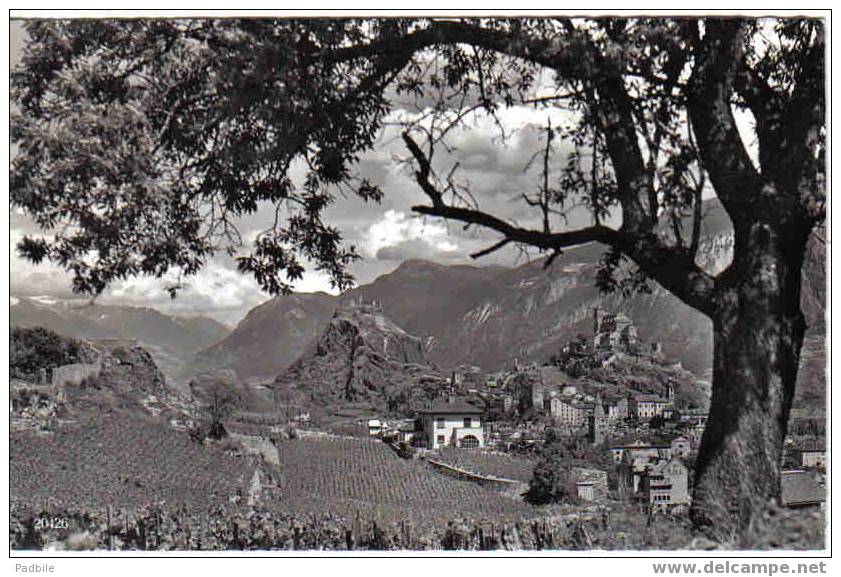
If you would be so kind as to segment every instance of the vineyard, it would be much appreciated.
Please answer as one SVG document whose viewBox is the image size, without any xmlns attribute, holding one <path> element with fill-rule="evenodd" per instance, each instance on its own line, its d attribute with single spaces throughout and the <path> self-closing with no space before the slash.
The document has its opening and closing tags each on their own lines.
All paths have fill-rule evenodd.
<svg viewBox="0 0 841 577">
<path fill-rule="evenodd" d="M 574 549 L 591 548 L 598 537 L 594 520 L 572 522 L 541 520 L 513 522 L 468 522 L 458 519 L 440 521 L 437 526 L 419 527 L 407 521 L 386 523 L 358 518 L 350 519 L 330 513 L 299 515 L 257 510 L 246 511 L 221 506 L 202 512 L 185 506 L 144 508 L 127 515 L 109 516 L 96 510 L 51 512 L 49 518 L 67 523 L 60 528 L 39 528 L 36 519 L 44 519 L 46 514 L 33 515 L 18 508 L 13 500 L 10 513 L 10 544 L 12 549 L 86 550 L 91 549 L 128 550 L 223 550 L 238 549 L 261 550 L 285 549 L 300 550 L 383 550 L 472 549 L 487 550 Z"/>
<path fill-rule="evenodd" d="M 201 445 L 191 441 L 186 434 L 175 432 L 164 424 L 138 414 L 127 412 L 113 412 L 86 418 L 76 424 L 63 426 L 51 434 L 15 433 L 10 434 L 10 496 L 28 509 L 92 507 L 99 511 L 109 504 L 116 509 L 136 509 L 163 501 L 169 505 L 185 505 L 202 508 L 225 503 L 245 487 L 255 469 L 251 458 L 231 456 L 219 447 Z"/>
<path fill-rule="evenodd" d="M 278 470 L 270 459 L 259 467 L 271 475 L 254 475 L 258 459 L 234 454 L 235 441 L 204 446 L 152 419 L 140 415 L 114 412 L 100 414 L 50 434 L 14 433 L 10 436 L 10 548 L 21 549 L 84 550 L 95 549 L 170 550 L 283 549 L 306 550 L 475 549 L 480 550 L 583 549 L 709 549 L 723 546 L 695 532 L 685 518 L 664 515 L 652 520 L 631 504 L 609 503 L 608 508 L 565 505 L 535 509 L 518 498 L 436 473 L 419 460 L 401 460 L 383 442 L 327 436 L 277 440 Z M 747 548 L 815 549 L 824 547 L 822 511 L 781 511 Z M 526 462 L 479 451 L 459 454 L 461 465 L 508 477 L 526 472 Z M 251 500 L 255 477 L 262 480 L 262 498 Z"/>
<path fill-rule="evenodd" d="M 408 520 L 417 525 L 435 525 L 452 518 L 493 519 L 501 522 L 539 516 L 539 511 L 516 497 L 502 495 L 469 482 L 455 480 L 436 473 L 418 461 L 400 459 L 384 444 L 375 440 L 344 438 L 307 438 L 278 442 L 282 499 L 280 503 L 283 512 L 308 513 L 327 511 L 352 517 L 359 513 L 365 518 L 389 522 Z"/>
<path fill-rule="evenodd" d="M 535 464 L 534 461 L 516 455 L 480 450 L 468 450 L 449 448 L 443 448 L 429 456 L 436 460 L 477 474 L 526 482 L 530 481 Z"/>
<path fill-rule="evenodd" d="M 249 511 L 221 506 L 202 511 L 183 506 L 155 506 L 112 517 L 98 509 L 50 511 L 51 519 L 67 522 L 67 529 L 38 529 L 34 514 L 18 507 L 13 499 L 10 509 L 10 548 L 15 549 L 88 550 L 92 549 L 173 550 L 266 550 L 281 549 L 304 550 L 396 550 L 461 549 L 484 550 L 677 550 L 743 549 L 801 550 L 826 548 L 824 533 L 825 519 L 822 511 L 777 511 L 766 524 L 742 543 L 717 542 L 694 530 L 686 518 L 661 515 L 649 520 L 632 506 L 615 504 L 606 516 L 596 511 L 581 511 L 572 515 L 512 522 L 481 522 L 442 518 L 436 526 L 420 527 L 408 521 L 385 523 L 356 517 L 352 519 L 329 513 L 303 515 L 285 514 L 259 509 Z"/>
</svg>

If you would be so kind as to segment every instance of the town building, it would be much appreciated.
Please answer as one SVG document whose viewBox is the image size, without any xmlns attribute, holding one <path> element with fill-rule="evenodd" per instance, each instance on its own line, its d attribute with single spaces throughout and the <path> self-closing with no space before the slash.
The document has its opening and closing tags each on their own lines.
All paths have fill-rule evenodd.
<svg viewBox="0 0 841 577">
<path fill-rule="evenodd" d="M 593 501 L 596 499 L 595 492 L 595 488 L 593 483 L 587 482 L 577 482 L 576 487 L 577 497 L 584 501 Z"/>
<path fill-rule="evenodd" d="M 369 436 L 377 436 L 381 435 L 384 431 L 384 426 L 383 422 L 378 419 L 369 419 L 367 422 L 367 427 Z"/>
<path fill-rule="evenodd" d="M 397 438 L 398 442 L 413 446 L 423 445 L 425 437 L 424 438 L 422 423 L 420 419 L 405 419 L 397 427 Z"/>
<path fill-rule="evenodd" d="M 679 458 L 671 458 L 667 459 L 661 459 L 644 471 L 641 477 L 639 487 L 639 495 L 641 500 L 652 507 L 668 507 L 680 505 L 688 505 L 690 501 L 688 478 L 689 470 L 685 463 Z"/>
<path fill-rule="evenodd" d="M 817 442 L 801 443 L 797 450 L 799 457 L 800 463 L 803 468 L 813 468 L 826 469 L 826 450 L 824 444 Z"/>
<path fill-rule="evenodd" d="M 670 401 L 654 394 L 641 394 L 633 396 L 629 399 L 629 413 L 632 418 L 638 420 L 649 420 L 657 416 L 662 416 L 665 409 L 670 405 Z"/>
<path fill-rule="evenodd" d="M 437 449 L 445 446 L 467 448 L 476 448 L 484 446 L 484 434 L 480 418 L 482 410 L 469 403 L 464 399 L 450 395 L 445 398 L 435 400 L 428 408 L 421 411 L 421 416 L 424 435 L 429 449 Z"/>
<path fill-rule="evenodd" d="M 621 397 L 616 399 L 609 399 L 605 401 L 605 410 L 609 421 L 622 421 L 628 418 L 629 414 L 629 410 L 628 399 L 625 397 Z"/>
<path fill-rule="evenodd" d="M 601 398 L 597 396 L 592 413 L 588 415 L 588 439 L 591 444 L 596 445 L 600 445 L 605 442 L 609 432 L 609 422 L 604 410 L 604 406 Z"/>
<path fill-rule="evenodd" d="M 627 453 L 632 461 L 655 459 L 670 459 L 672 456 L 672 444 L 670 440 L 655 439 L 640 437 L 626 437 L 612 443 L 609 447 L 615 462 L 618 463 L 623 460 L 623 456 Z"/>
<path fill-rule="evenodd" d="M 709 411 L 706 409 L 699 409 L 681 409 L 677 411 L 678 420 L 682 423 L 685 423 L 689 425 L 705 425 L 708 419 L 708 415 Z"/>
<path fill-rule="evenodd" d="M 550 415 L 557 426 L 563 426 L 573 428 L 581 427 L 587 424 L 588 417 L 594 411 L 594 403 L 586 403 L 577 399 L 568 397 L 551 397 L 549 400 L 549 409 Z"/>
<path fill-rule="evenodd" d="M 607 497 L 608 479 L 607 472 L 599 469 L 579 467 L 571 467 L 570 474 L 572 479 L 576 485 L 576 492 L 579 499 L 586 501 L 599 501 L 603 500 Z"/>
<path fill-rule="evenodd" d="M 673 383 L 666 384 L 666 396 L 665 398 L 655 394 L 640 394 L 632 395 L 628 402 L 630 416 L 637 420 L 649 420 L 657 416 L 664 417 L 667 410 L 671 414 L 674 407 L 675 390 Z"/>
<path fill-rule="evenodd" d="M 679 436 L 671 440 L 670 446 L 672 457 L 687 458 L 691 452 L 691 440 L 684 436 Z"/>
<path fill-rule="evenodd" d="M 781 500 L 783 505 L 790 508 L 801 508 L 823 506 L 826 500 L 826 488 L 820 484 L 813 473 L 801 470 L 782 470 L 781 475 Z"/>
</svg>

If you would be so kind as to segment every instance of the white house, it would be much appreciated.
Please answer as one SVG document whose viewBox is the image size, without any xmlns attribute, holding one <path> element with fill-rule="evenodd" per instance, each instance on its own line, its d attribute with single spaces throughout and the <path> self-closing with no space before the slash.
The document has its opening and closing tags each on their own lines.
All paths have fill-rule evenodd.
<svg viewBox="0 0 841 577">
<path fill-rule="evenodd" d="M 652 467 L 646 470 L 642 477 L 640 491 L 642 500 L 652 506 L 666 507 L 677 505 L 688 505 L 690 501 L 688 482 L 688 467 L 678 458 L 662 459 Z"/>
<path fill-rule="evenodd" d="M 447 446 L 467 448 L 483 447 L 485 443 L 480 417 L 483 411 L 461 398 L 450 396 L 445 399 L 439 399 L 433 402 L 430 407 L 421 412 L 424 435 L 427 440 L 427 448 L 436 449 Z"/>
<path fill-rule="evenodd" d="M 663 416 L 665 409 L 672 407 L 672 401 L 653 394 L 641 394 L 629 399 L 629 412 L 632 418 L 639 420 L 648 420 L 658 416 Z"/>
<path fill-rule="evenodd" d="M 367 421 L 367 425 L 368 431 L 370 436 L 377 436 L 383 433 L 384 428 L 382 422 L 378 419 L 370 419 Z"/>
</svg>

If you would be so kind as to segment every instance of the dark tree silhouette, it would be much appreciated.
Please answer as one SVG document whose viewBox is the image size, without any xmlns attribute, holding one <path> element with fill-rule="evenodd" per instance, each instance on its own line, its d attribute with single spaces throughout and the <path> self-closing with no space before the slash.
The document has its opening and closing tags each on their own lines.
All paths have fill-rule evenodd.
<svg viewBox="0 0 841 577">
<path fill-rule="evenodd" d="M 413 211 L 497 231 L 500 240 L 475 257 L 514 243 L 547 252 L 547 266 L 566 247 L 594 241 L 609 247 L 598 283 L 607 290 L 639 288 L 652 279 L 712 320 L 714 328 L 714 376 L 711 412 L 697 463 L 693 515 L 698 522 L 737 532 L 749 528 L 756 512 L 779 493 L 780 463 L 805 326 L 800 307 L 801 270 L 809 234 L 824 221 L 825 48 L 823 22 L 811 19 L 446 19 L 344 20 L 166 20 L 31 22 L 24 62 L 12 75 L 12 140 L 20 147 L 11 173 L 11 199 L 52 236 L 23 239 L 18 249 L 33 261 L 53 260 L 73 273 L 75 290 L 99 293 L 111 281 L 135 274 L 195 273 L 215 250 L 227 250 L 270 292 L 289 288 L 283 277 L 301 276 L 300 256 L 311 259 L 341 287 L 351 282 L 345 267 L 356 255 L 319 215 L 339 192 L 377 200 L 383 192 L 353 174 L 353 163 L 374 146 L 396 98 L 417 100 L 419 113 L 403 123 L 402 133 L 415 181 L 427 199 Z M 564 108 L 575 120 L 572 130 L 547 124 L 534 159 L 542 175 L 534 191 L 516 191 L 542 224 L 530 229 L 484 211 L 448 161 L 448 138 L 478 114 L 496 118 L 501 109 L 514 104 Z M 697 264 L 704 194 L 715 193 L 734 225 L 733 263 L 716 275 Z M 255 211 L 262 202 L 276 206 L 277 221 L 249 247 L 238 236 L 235 217 Z M 754 161 L 736 126 L 737 109 L 750 113 L 758 161 Z M 583 205 L 593 214 L 590 225 L 571 230 L 563 221 L 571 207 Z M 297 185 L 289 172 L 298 165 L 306 175 Z M 573 153 L 559 157 L 560 141 L 570 142 Z"/>
</svg>

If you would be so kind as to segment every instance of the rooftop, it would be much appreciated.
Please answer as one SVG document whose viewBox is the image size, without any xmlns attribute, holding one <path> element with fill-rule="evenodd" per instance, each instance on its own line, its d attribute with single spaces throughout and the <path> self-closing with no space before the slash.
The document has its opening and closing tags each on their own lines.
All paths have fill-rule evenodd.
<svg viewBox="0 0 841 577">
<path fill-rule="evenodd" d="M 640 394 L 635 397 L 636 402 L 657 402 L 668 403 L 669 400 L 655 394 Z"/>
<path fill-rule="evenodd" d="M 657 447 L 670 448 L 672 441 L 676 438 L 680 438 L 685 440 L 685 437 L 677 437 L 669 435 L 654 436 L 648 435 L 638 435 L 629 435 L 613 440 L 610 444 L 610 449 L 625 448 L 636 448 Z"/>
<path fill-rule="evenodd" d="M 802 441 L 796 445 L 796 450 L 803 452 L 825 452 L 826 448 L 824 442 L 816 440 L 811 440 L 809 441 Z"/>
<path fill-rule="evenodd" d="M 826 500 L 826 490 L 818 484 L 813 475 L 804 471 L 796 470 L 790 471 L 783 471 L 781 477 L 781 495 L 783 504 L 787 506 L 798 505 L 816 504 Z"/>
<path fill-rule="evenodd" d="M 481 414 L 483 411 L 463 398 L 457 397 L 449 397 L 447 398 L 437 399 L 427 408 L 420 411 L 423 414 Z"/>
</svg>

